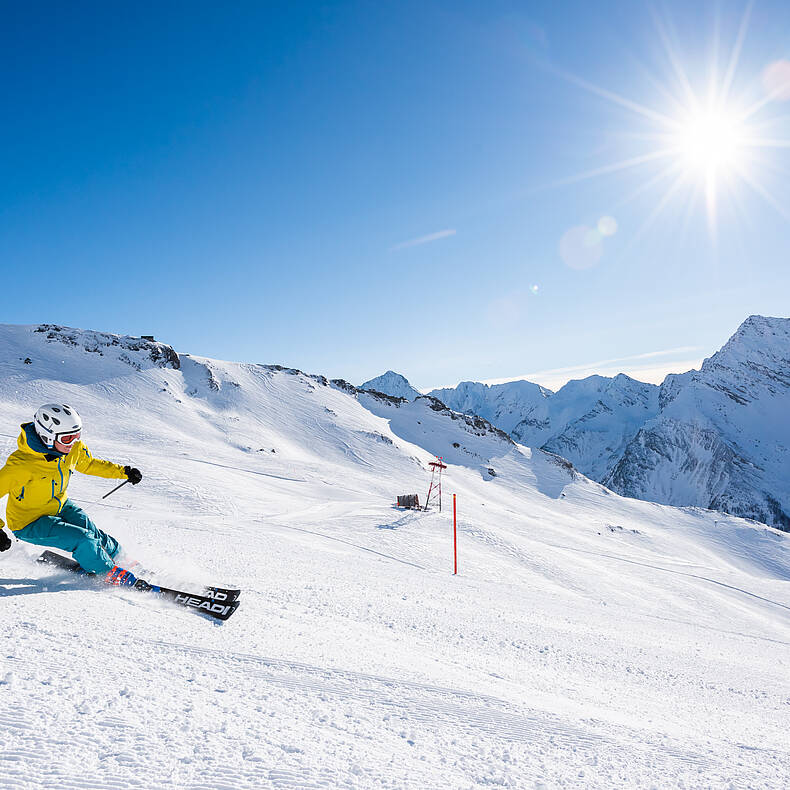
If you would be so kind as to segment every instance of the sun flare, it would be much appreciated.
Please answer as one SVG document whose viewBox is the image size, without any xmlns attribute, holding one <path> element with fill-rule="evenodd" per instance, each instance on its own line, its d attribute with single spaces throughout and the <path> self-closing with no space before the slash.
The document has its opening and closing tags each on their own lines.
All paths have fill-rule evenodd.
<svg viewBox="0 0 790 790">
<path fill-rule="evenodd" d="M 758 79 L 738 80 L 737 75 L 751 10 L 751 3 L 744 12 L 729 56 L 723 64 L 718 30 L 713 33 L 712 57 L 707 67 L 707 75 L 689 73 L 668 26 L 656 17 L 657 34 L 667 60 L 666 78 L 650 79 L 661 99 L 652 105 L 635 100 L 571 74 L 560 72 L 565 79 L 631 113 L 637 124 L 622 131 L 624 158 L 557 182 L 558 185 L 638 170 L 645 176 L 615 207 L 624 205 L 664 184 L 665 189 L 632 241 L 638 239 L 673 202 L 685 198 L 687 222 L 702 198 L 711 238 L 715 243 L 721 203 L 726 200 L 728 211 L 743 211 L 742 191 L 750 190 L 790 221 L 788 203 L 773 194 L 768 184 L 777 184 L 782 173 L 779 153 L 790 150 L 787 128 L 790 116 L 779 114 L 779 104 L 790 100 L 790 61 L 777 61 L 761 67 L 763 94 L 754 94 Z M 641 149 L 634 148 L 633 141 L 642 141 Z"/>
<path fill-rule="evenodd" d="M 688 169 L 705 173 L 714 173 L 728 170 L 739 164 L 747 138 L 745 127 L 732 115 L 720 110 L 699 112 L 681 124 L 676 141 L 679 154 L 684 164 Z"/>
</svg>

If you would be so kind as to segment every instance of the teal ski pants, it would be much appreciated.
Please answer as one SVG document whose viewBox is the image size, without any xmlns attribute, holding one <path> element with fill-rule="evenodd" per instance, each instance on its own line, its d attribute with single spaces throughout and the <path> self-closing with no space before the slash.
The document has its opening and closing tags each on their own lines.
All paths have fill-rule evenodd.
<svg viewBox="0 0 790 790">
<path fill-rule="evenodd" d="M 56 548 L 71 553 L 82 568 L 91 573 L 104 574 L 114 566 L 114 557 L 120 552 L 120 545 L 116 539 L 98 529 L 86 514 L 82 510 L 67 499 L 60 511 L 57 515 L 47 515 L 39 518 L 13 534 L 19 539 L 32 544 Z"/>
</svg>

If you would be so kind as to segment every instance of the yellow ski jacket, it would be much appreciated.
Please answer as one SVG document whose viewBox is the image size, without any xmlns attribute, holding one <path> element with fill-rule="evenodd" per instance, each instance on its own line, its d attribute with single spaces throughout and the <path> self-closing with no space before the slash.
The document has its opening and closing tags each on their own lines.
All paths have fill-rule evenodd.
<svg viewBox="0 0 790 790">
<path fill-rule="evenodd" d="M 120 479 L 127 478 L 122 465 L 93 457 L 85 444 L 78 439 L 67 455 L 48 450 L 40 442 L 31 422 L 21 425 L 22 430 L 18 438 L 18 449 L 11 454 L 0 471 L 0 498 L 7 494 L 6 518 L 11 531 L 20 530 L 40 517 L 46 515 L 56 515 L 61 509 L 67 498 L 67 486 L 74 470 L 99 477 Z M 4 523 L 0 519 L 0 528 Z"/>
</svg>

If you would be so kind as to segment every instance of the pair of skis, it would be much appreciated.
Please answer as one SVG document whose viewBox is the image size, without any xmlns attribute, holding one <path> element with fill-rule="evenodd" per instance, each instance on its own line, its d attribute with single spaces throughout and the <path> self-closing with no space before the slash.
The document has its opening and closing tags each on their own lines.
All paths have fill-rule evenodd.
<svg viewBox="0 0 790 790">
<path fill-rule="evenodd" d="M 130 571 L 116 567 L 104 579 L 109 585 L 126 586 L 141 592 L 151 593 L 180 606 L 221 621 L 225 621 L 235 612 L 239 605 L 240 590 L 217 587 L 207 587 L 200 593 L 189 593 L 155 585 L 137 577 Z M 38 562 L 46 564 L 78 574 L 87 574 L 76 561 L 52 551 L 46 550 L 38 557 Z"/>
</svg>

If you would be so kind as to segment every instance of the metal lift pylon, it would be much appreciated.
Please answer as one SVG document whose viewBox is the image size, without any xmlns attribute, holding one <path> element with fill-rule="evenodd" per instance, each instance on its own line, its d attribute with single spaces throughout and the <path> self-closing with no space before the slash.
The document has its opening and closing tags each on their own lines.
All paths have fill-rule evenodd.
<svg viewBox="0 0 790 790">
<path fill-rule="evenodd" d="M 429 463 L 429 467 L 431 470 L 431 480 L 424 510 L 427 510 L 432 500 L 437 501 L 440 513 L 442 509 L 442 500 L 441 495 L 442 485 L 442 471 L 448 467 L 444 464 L 441 457 L 437 457 L 437 460 Z"/>
</svg>

